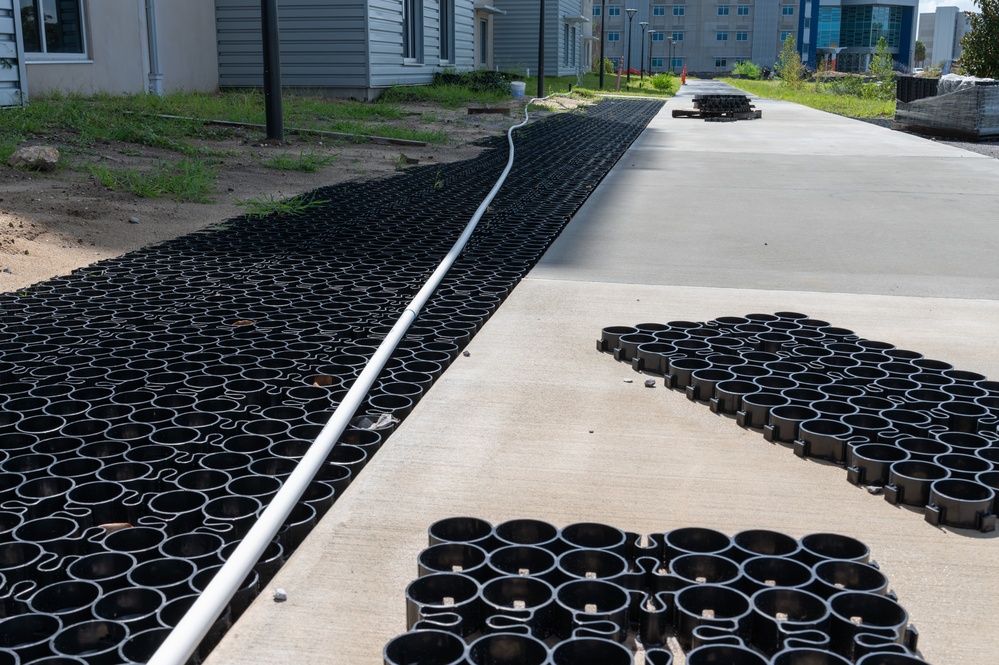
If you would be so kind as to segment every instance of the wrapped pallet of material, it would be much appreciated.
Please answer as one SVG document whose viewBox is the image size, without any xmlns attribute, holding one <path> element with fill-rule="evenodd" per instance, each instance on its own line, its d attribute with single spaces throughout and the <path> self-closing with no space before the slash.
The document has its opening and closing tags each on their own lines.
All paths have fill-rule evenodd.
<svg viewBox="0 0 999 665">
<path fill-rule="evenodd" d="M 992 79 L 982 79 L 949 75 L 941 78 L 937 96 L 897 103 L 893 128 L 923 133 L 978 139 L 999 137 L 999 81 Z"/>
</svg>

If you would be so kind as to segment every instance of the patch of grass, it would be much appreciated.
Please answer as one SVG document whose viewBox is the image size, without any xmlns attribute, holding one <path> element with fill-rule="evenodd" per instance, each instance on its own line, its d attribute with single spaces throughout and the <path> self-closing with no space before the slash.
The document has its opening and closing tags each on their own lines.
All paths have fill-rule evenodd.
<svg viewBox="0 0 999 665">
<path fill-rule="evenodd" d="M 379 97 L 379 103 L 423 102 L 435 104 L 449 108 L 458 108 L 463 106 L 488 104 L 508 100 L 512 97 L 508 94 L 496 92 L 480 92 L 464 86 L 456 85 L 426 85 L 422 86 L 396 86 L 388 89 Z"/>
<path fill-rule="evenodd" d="M 593 98 L 600 94 L 616 94 L 642 96 L 670 97 L 674 95 L 679 84 L 678 79 L 676 85 L 666 90 L 661 90 L 654 87 L 651 76 L 647 74 L 643 78 L 633 74 L 629 84 L 626 75 L 622 75 L 619 90 L 614 90 L 617 83 L 617 74 L 605 73 L 603 90 L 599 89 L 599 72 L 590 72 L 583 75 L 583 86 L 577 85 L 577 76 L 557 77 L 545 77 L 545 94 L 568 93 L 571 85 L 572 93 L 585 98 Z M 537 77 L 529 77 L 522 80 L 526 82 L 526 94 L 533 97 L 537 92 Z"/>
<path fill-rule="evenodd" d="M 300 151 L 297 157 L 291 153 L 286 152 L 264 159 L 254 153 L 253 157 L 265 167 L 279 170 L 304 172 L 313 173 L 332 163 L 338 155 L 320 155 L 314 152 Z"/>
<path fill-rule="evenodd" d="M 250 129 L 205 124 L 204 120 L 220 120 L 265 125 L 264 95 L 257 91 L 214 93 L 174 93 L 160 97 L 155 95 L 93 95 L 55 94 L 33 98 L 29 106 L 4 110 L 0 115 L 0 134 L 4 139 L 0 146 L 15 145 L 13 138 L 20 140 L 38 136 L 69 135 L 62 140 L 80 146 L 90 146 L 103 141 L 119 141 L 164 149 L 191 156 L 199 155 L 199 149 L 192 145 L 192 139 L 214 140 L 245 135 Z M 285 126 L 349 133 L 371 134 L 428 140 L 405 134 L 406 130 L 394 128 L 389 122 L 404 117 L 399 108 L 391 103 L 366 103 L 318 97 L 284 94 L 283 113 Z M 447 138 L 440 132 L 429 138 L 432 142 L 443 142 Z M 163 118 L 158 115 L 179 116 L 175 118 Z"/>
<path fill-rule="evenodd" d="M 893 118 L 895 110 L 895 102 L 875 99 L 864 99 L 856 96 L 835 94 L 817 89 L 817 83 L 804 83 L 800 89 L 790 89 L 785 86 L 781 86 L 779 81 L 757 81 L 742 79 L 721 79 L 733 86 L 761 97 L 789 101 L 832 113 L 857 118 Z"/>
<path fill-rule="evenodd" d="M 152 172 L 144 172 L 138 169 L 128 169 L 112 168 L 102 164 L 89 166 L 88 170 L 99 183 L 109 188 L 131 192 L 141 197 L 154 198 L 170 198 L 180 201 L 208 203 L 212 200 L 208 197 L 214 192 L 214 183 L 217 173 L 215 167 L 200 160 L 182 159 L 175 162 L 160 162 Z"/>
<path fill-rule="evenodd" d="M 293 216 L 302 214 L 314 208 L 327 204 L 328 200 L 315 199 L 309 194 L 302 194 L 286 199 L 280 199 L 272 195 L 268 195 L 235 201 L 236 205 L 246 208 L 245 217 L 253 219 L 260 219 L 271 215 L 282 216 Z"/>
</svg>

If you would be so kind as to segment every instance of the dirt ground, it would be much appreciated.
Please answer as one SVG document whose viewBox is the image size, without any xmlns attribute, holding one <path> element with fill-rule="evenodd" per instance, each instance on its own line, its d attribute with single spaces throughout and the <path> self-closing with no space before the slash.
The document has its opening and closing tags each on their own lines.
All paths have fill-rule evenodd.
<svg viewBox="0 0 999 665">
<path fill-rule="evenodd" d="M 388 177 L 401 168 L 401 154 L 422 165 L 460 161 L 475 157 L 483 149 L 471 144 L 481 138 L 504 133 L 508 127 L 524 116 L 520 101 L 497 105 L 511 110 L 509 114 L 469 114 L 466 108 L 450 110 L 418 104 L 406 105 L 404 111 L 410 112 L 397 124 L 424 130 L 445 129 L 450 140 L 444 145 L 404 146 L 316 139 L 286 133 L 286 141 L 279 145 L 266 145 L 262 130 L 241 130 L 225 141 L 201 142 L 202 147 L 223 155 L 212 203 L 180 203 L 166 199 L 145 198 L 99 185 L 83 166 L 101 161 L 113 168 L 150 168 L 161 159 L 176 160 L 179 154 L 134 144 L 107 142 L 81 154 L 78 150 L 67 152 L 71 166 L 49 173 L 20 171 L 0 163 L 0 291 L 13 291 L 96 262 L 219 223 L 247 212 L 237 201 L 263 197 L 287 198 L 327 185 L 354 180 Z M 276 170 L 264 167 L 259 160 L 283 153 L 298 155 L 301 150 L 336 156 L 334 162 L 314 173 Z M 58 139 L 33 140 L 28 143 L 65 149 Z M 551 110 L 531 113 L 532 120 L 551 114 Z M 566 99 L 560 106 L 576 106 L 580 102 Z"/>
</svg>

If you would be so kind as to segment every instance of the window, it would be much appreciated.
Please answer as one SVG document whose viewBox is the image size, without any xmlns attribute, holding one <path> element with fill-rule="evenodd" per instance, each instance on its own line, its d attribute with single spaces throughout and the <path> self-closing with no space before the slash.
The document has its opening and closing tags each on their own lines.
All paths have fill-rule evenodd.
<svg viewBox="0 0 999 665">
<path fill-rule="evenodd" d="M 792 31 L 781 31 L 780 36 L 780 41 L 785 41 L 792 35 Z"/>
<path fill-rule="evenodd" d="M 750 13 L 750 7 L 747 5 L 739 5 L 737 8 L 737 16 L 748 16 Z"/>
<path fill-rule="evenodd" d="M 794 6 L 788 5 L 786 6 L 782 6 L 782 12 L 781 12 L 783 16 L 794 16 Z"/>
<path fill-rule="evenodd" d="M 653 16 L 665 16 L 666 12 L 666 8 L 665 5 L 653 5 Z"/>
<path fill-rule="evenodd" d="M 671 35 L 671 39 L 676 42 L 684 41 L 684 31 L 673 31 Z"/>
<path fill-rule="evenodd" d="M 717 6 L 717 16 L 728 16 L 730 13 L 730 6 Z"/>
<path fill-rule="evenodd" d="M 440 0 L 439 5 L 439 27 L 440 39 L 439 57 L 442 62 L 452 63 L 455 61 L 454 44 L 454 0 Z"/>
<path fill-rule="evenodd" d="M 606 37 L 608 42 L 620 42 L 620 32 L 616 31 L 606 32 Z"/>
<path fill-rule="evenodd" d="M 748 31 L 737 31 L 736 34 L 736 41 L 748 41 Z"/>
<path fill-rule="evenodd" d="M 664 31 L 653 31 L 651 34 L 651 42 L 660 42 L 664 41 L 664 35 L 665 35 Z"/>
<path fill-rule="evenodd" d="M 674 5 L 673 8 L 673 12 L 672 12 L 674 16 L 684 16 L 685 12 L 685 7 L 682 5 Z"/>
<path fill-rule="evenodd" d="M 569 24 L 563 24 L 563 43 L 564 47 L 563 52 L 563 67 L 569 67 L 570 47 L 570 28 Z"/>
<path fill-rule="evenodd" d="M 810 28 L 811 23 L 811 19 L 809 18 L 805 18 L 804 21 L 804 28 L 806 28 L 806 29 Z"/>
<path fill-rule="evenodd" d="M 479 63 L 483 68 L 488 67 L 488 48 L 489 24 L 487 19 L 480 19 L 479 24 L 479 42 L 478 46 L 479 50 Z"/>
<path fill-rule="evenodd" d="M 670 68 L 683 68 L 683 58 L 672 58 L 670 61 Z"/>
<path fill-rule="evenodd" d="M 715 68 L 722 68 L 727 67 L 727 58 L 723 57 L 715 57 Z"/>
<path fill-rule="evenodd" d="M 601 7 L 598 5 L 594 5 L 592 9 L 592 15 L 596 17 L 602 16 L 601 15 Z"/>
<path fill-rule="evenodd" d="M 659 69 L 663 68 L 663 63 L 664 59 L 661 57 L 653 57 L 652 60 L 652 67 L 655 68 L 659 68 Z"/>
<path fill-rule="evenodd" d="M 83 27 L 83 14 L 81 0 L 19 0 L 22 26 L 24 52 L 34 54 L 71 54 L 84 55 L 86 51 Z"/>
<path fill-rule="evenodd" d="M 422 61 L 423 31 L 422 10 L 423 0 L 404 0 L 403 25 L 403 54 L 404 62 L 415 63 Z"/>
<path fill-rule="evenodd" d="M 726 31 L 720 31 L 716 32 L 716 41 L 728 41 L 728 32 Z"/>
<path fill-rule="evenodd" d="M 621 6 L 607 6 L 607 12 L 608 16 L 621 16 Z"/>
</svg>

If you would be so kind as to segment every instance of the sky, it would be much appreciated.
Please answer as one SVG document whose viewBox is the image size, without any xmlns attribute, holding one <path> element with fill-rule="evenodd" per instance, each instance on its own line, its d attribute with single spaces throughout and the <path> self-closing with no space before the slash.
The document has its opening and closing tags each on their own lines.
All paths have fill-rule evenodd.
<svg viewBox="0 0 999 665">
<path fill-rule="evenodd" d="M 973 0 L 920 0 L 919 5 L 919 13 L 930 13 L 934 12 L 937 6 L 956 6 L 963 11 L 979 11 Z"/>
</svg>

